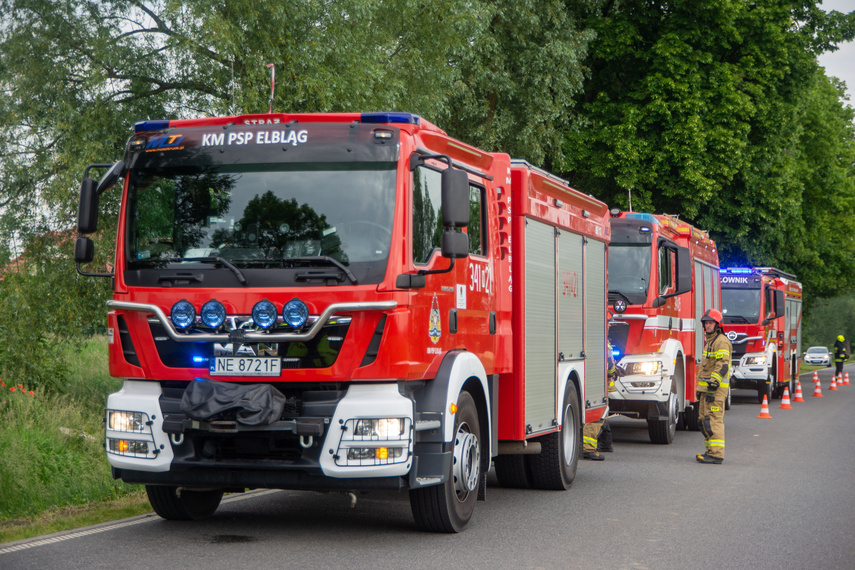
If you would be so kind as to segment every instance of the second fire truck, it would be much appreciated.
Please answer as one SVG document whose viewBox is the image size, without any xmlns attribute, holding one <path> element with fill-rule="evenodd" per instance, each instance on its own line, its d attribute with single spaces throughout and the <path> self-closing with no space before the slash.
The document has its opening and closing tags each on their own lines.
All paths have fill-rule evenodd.
<svg viewBox="0 0 855 570">
<path fill-rule="evenodd" d="M 615 390 L 609 393 L 611 412 L 647 421 L 649 436 L 653 443 L 670 444 L 679 425 L 687 429 L 697 430 L 696 377 L 703 350 L 703 334 L 699 320 L 708 308 L 720 309 L 719 271 L 716 245 L 706 233 L 672 216 L 615 211 L 611 223 L 612 236 L 609 251 L 609 301 L 613 315 L 610 321 L 609 335 L 622 376 L 615 381 Z"/>
</svg>

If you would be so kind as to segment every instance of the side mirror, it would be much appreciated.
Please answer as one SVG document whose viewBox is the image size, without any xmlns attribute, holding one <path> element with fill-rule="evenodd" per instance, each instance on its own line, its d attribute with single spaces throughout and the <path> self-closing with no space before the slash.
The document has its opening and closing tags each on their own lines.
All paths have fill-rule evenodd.
<svg viewBox="0 0 855 570">
<path fill-rule="evenodd" d="M 97 228 L 97 221 L 99 201 L 99 196 L 96 190 L 96 183 L 94 179 L 87 177 L 81 182 L 80 198 L 78 214 L 78 232 L 82 234 L 87 234 L 95 232 Z"/>
<path fill-rule="evenodd" d="M 443 225 L 447 227 L 462 228 L 468 226 L 469 216 L 469 181 L 466 173 L 449 167 L 441 173 L 441 208 Z"/>
<path fill-rule="evenodd" d="M 125 169 L 125 165 L 123 161 L 118 161 L 112 165 L 99 181 L 97 187 L 97 194 L 100 194 L 114 185 L 117 181 L 124 173 Z"/>
<path fill-rule="evenodd" d="M 657 308 L 664 305 L 666 303 L 667 297 L 665 296 L 657 296 L 659 297 L 655 298 L 651 304 L 653 308 Z"/>
<path fill-rule="evenodd" d="M 775 318 L 785 315 L 785 307 L 784 292 L 781 290 L 774 290 L 773 303 Z"/>
<path fill-rule="evenodd" d="M 448 229 L 442 234 L 441 252 L 443 257 L 453 259 L 460 259 L 468 257 L 469 253 L 469 246 L 468 235 L 461 232 Z"/>
<path fill-rule="evenodd" d="M 675 294 L 680 294 L 692 291 L 692 261 L 690 251 L 687 247 L 677 246 L 676 273 L 676 289 Z"/>
<path fill-rule="evenodd" d="M 82 264 L 91 262 L 94 258 L 94 242 L 90 238 L 81 236 L 77 238 L 75 243 L 74 256 L 75 262 Z"/>
</svg>

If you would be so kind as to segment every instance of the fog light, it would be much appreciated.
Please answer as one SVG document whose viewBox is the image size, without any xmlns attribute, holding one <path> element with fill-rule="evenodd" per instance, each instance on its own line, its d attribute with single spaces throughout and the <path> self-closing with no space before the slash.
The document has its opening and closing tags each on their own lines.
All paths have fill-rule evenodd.
<svg viewBox="0 0 855 570">
<path fill-rule="evenodd" d="M 299 299 L 295 298 L 287 302 L 283 308 L 282 315 L 285 322 L 292 327 L 297 328 L 301 327 L 308 319 L 309 313 L 307 305 Z"/>
<path fill-rule="evenodd" d="M 132 440 L 126 440 L 108 439 L 108 450 L 114 453 L 121 454 L 148 455 L 149 449 L 146 441 Z"/>
<path fill-rule="evenodd" d="M 196 314 L 194 306 L 187 300 L 183 299 L 172 305 L 170 317 L 174 325 L 179 329 L 183 330 L 188 328 L 194 323 Z"/>
<path fill-rule="evenodd" d="M 266 329 L 270 328 L 275 324 L 277 317 L 277 311 L 275 305 L 267 299 L 264 299 L 255 304 L 252 310 L 252 317 L 253 321 L 259 328 Z"/>
<path fill-rule="evenodd" d="M 203 305 L 200 312 L 200 315 L 202 323 L 211 328 L 215 329 L 220 327 L 225 320 L 226 314 L 226 310 L 222 303 L 216 300 L 210 300 Z"/>
</svg>

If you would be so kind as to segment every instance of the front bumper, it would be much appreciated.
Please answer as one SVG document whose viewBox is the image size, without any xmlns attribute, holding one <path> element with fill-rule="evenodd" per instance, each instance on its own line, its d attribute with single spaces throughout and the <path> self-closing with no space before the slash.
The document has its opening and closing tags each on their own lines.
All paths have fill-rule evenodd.
<svg viewBox="0 0 855 570">
<path fill-rule="evenodd" d="M 232 421 L 199 422 L 186 417 L 179 410 L 184 387 L 162 386 L 157 382 L 126 380 L 122 390 L 108 397 L 108 410 L 146 413 L 145 427 L 132 434 L 107 429 L 107 439 L 145 440 L 148 454 L 120 452 L 108 445 L 108 459 L 115 477 L 133 483 L 231 488 L 348 489 L 396 489 L 444 482 L 452 453 L 442 444 L 417 444 L 413 400 L 400 392 L 396 382 L 348 385 L 345 390 L 313 393 L 331 397 L 302 403 L 302 415 L 283 419 L 269 426 L 241 426 Z M 401 418 L 403 430 L 389 435 L 360 435 L 356 426 L 359 419 Z M 421 464 L 414 453 L 414 444 L 421 456 Z M 131 444 L 132 449 L 139 451 L 142 444 Z"/>
</svg>

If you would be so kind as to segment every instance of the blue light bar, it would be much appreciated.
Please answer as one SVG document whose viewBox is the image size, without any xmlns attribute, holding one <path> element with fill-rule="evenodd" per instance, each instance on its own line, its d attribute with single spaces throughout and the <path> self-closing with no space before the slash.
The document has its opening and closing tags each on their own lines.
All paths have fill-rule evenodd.
<svg viewBox="0 0 855 570">
<path fill-rule="evenodd" d="M 202 363 L 207 362 L 208 359 L 206 357 L 200 356 L 194 356 L 192 360 L 193 360 L 194 363 Z"/>
<path fill-rule="evenodd" d="M 150 121 L 142 121 L 135 123 L 134 128 L 136 133 L 148 131 L 158 131 L 167 129 L 169 126 L 169 120 L 152 120 Z"/>
<path fill-rule="evenodd" d="M 658 225 L 660 223 L 658 219 L 653 215 L 648 213 L 636 213 L 632 212 L 630 213 L 626 213 L 625 218 L 628 219 L 641 220 L 646 221 L 652 224 Z"/>
<path fill-rule="evenodd" d="M 721 273 L 738 274 L 751 274 L 755 273 L 754 268 L 725 268 Z"/>
<path fill-rule="evenodd" d="M 361 113 L 361 123 L 398 123 L 420 125 L 420 117 L 411 113 L 397 112 L 372 112 L 368 113 Z"/>
</svg>

